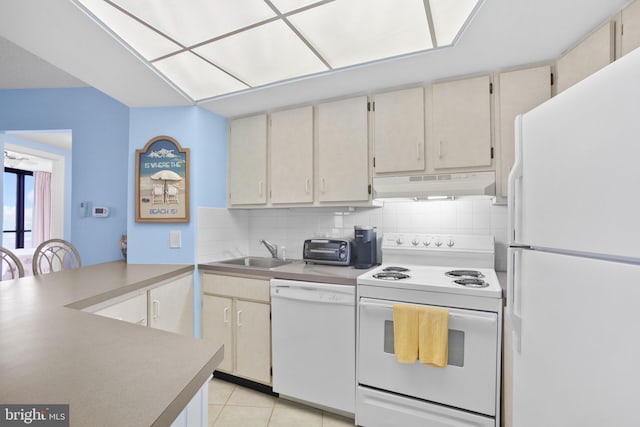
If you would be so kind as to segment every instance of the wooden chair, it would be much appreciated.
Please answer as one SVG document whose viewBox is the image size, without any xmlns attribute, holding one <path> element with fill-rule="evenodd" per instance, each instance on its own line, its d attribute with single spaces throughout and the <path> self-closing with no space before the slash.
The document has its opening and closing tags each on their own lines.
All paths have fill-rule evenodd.
<svg viewBox="0 0 640 427">
<path fill-rule="evenodd" d="M 62 239 L 50 239 L 40 244 L 34 252 L 32 266 L 34 275 L 38 275 L 81 267 L 81 259 L 79 253 L 73 244 Z"/>
<path fill-rule="evenodd" d="M 6 280 L 24 277 L 24 269 L 22 263 L 16 255 L 12 252 L 6 248 L 0 247 L 0 262 L 2 269 L 2 275 L 0 280 Z"/>
</svg>

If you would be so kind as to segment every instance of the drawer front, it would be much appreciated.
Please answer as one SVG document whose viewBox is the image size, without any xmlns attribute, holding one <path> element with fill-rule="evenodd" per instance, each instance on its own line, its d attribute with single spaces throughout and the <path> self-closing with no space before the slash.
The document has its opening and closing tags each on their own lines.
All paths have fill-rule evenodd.
<svg viewBox="0 0 640 427">
<path fill-rule="evenodd" d="M 210 274 L 202 274 L 202 289 L 205 294 L 224 295 L 244 299 L 260 301 L 268 303 L 270 300 L 270 282 L 267 280 L 230 276 Z"/>
</svg>

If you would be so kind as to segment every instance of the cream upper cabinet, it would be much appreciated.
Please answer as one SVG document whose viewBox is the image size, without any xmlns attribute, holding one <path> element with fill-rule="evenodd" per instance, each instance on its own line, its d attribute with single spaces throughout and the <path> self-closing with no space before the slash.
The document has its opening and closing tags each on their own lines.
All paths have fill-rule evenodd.
<svg viewBox="0 0 640 427">
<path fill-rule="evenodd" d="M 640 47 L 640 0 L 637 0 L 622 10 L 620 20 L 621 20 L 619 33 L 620 45 L 619 49 L 620 51 L 619 57 L 625 55 L 636 48 Z"/>
<path fill-rule="evenodd" d="M 267 118 L 265 114 L 230 121 L 229 130 L 229 161 L 228 165 L 229 171 L 228 175 L 229 205 L 242 205 L 265 204 L 267 200 Z"/>
<path fill-rule="evenodd" d="M 498 75 L 496 113 L 496 137 L 500 155 L 496 196 L 507 198 L 507 179 L 514 161 L 515 128 L 514 123 L 517 115 L 522 114 L 543 103 L 551 97 L 551 70 L 549 65 L 533 68 L 525 69 L 502 73 Z"/>
<path fill-rule="evenodd" d="M 273 113 L 270 117 L 270 160 L 269 164 L 271 188 L 270 200 L 272 204 L 287 203 L 304 203 L 313 201 L 313 106 L 308 106 L 300 108 Z"/>
<path fill-rule="evenodd" d="M 491 111 L 490 76 L 481 76 L 473 78 L 440 83 L 432 85 L 432 120 L 430 144 L 430 153 L 433 157 L 433 165 L 436 170 L 450 169 L 487 168 L 492 166 Z"/>
<path fill-rule="evenodd" d="M 425 169 L 425 125 L 424 102 L 424 88 L 420 87 L 375 95 L 374 102 L 373 134 L 374 142 L 374 169 L 376 173 L 384 173 L 422 171 Z"/>
<path fill-rule="evenodd" d="M 609 64 L 614 60 L 615 45 L 615 38 L 614 34 L 615 22 L 607 22 L 559 59 L 556 63 L 556 93 L 560 93 Z"/>
<path fill-rule="evenodd" d="M 367 97 L 359 97 L 326 103 L 319 104 L 317 108 L 317 162 L 318 178 L 316 185 L 318 202 L 332 202 L 365 201 L 369 200 L 369 173 Z"/>
</svg>

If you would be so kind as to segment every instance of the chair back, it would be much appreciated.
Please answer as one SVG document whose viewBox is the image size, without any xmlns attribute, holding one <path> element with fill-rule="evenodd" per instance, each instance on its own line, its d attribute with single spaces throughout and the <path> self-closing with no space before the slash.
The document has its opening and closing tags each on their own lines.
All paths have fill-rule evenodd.
<svg viewBox="0 0 640 427">
<path fill-rule="evenodd" d="M 62 239 L 50 239 L 40 244 L 34 252 L 32 266 L 34 275 L 45 274 L 65 270 L 73 269 L 81 267 L 81 260 L 80 255 L 74 245 L 69 242 Z"/>
<path fill-rule="evenodd" d="M 0 247 L 0 262 L 2 270 L 2 275 L 0 280 L 8 280 L 17 278 L 24 277 L 24 269 L 22 263 L 16 255 L 11 251 L 3 247 Z"/>
</svg>

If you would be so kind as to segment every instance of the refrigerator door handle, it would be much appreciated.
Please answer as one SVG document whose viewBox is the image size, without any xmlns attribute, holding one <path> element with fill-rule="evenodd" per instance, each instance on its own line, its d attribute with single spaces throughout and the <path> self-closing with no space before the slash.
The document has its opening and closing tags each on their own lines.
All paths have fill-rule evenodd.
<svg viewBox="0 0 640 427">
<path fill-rule="evenodd" d="M 515 349 L 519 354 L 521 351 L 522 329 L 522 318 L 520 314 L 516 312 L 516 304 L 520 290 L 521 279 L 519 274 L 521 270 L 521 260 L 522 252 L 527 247 L 512 247 L 509 248 L 507 284 L 507 309 L 511 321 L 512 333 L 512 341 Z"/>
<path fill-rule="evenodd" d="M 512 244 L 520 240 L 520 236 L 517 235 L 517 229 L 519 228 L 518 217 L 520 210 L 518 197 L 520 193 L 519 189 L 522 184 L 523 171 L 522 156 L 522 115 L 518 115 L 515 120 L 515 140 L 514 163 L 508 177 L 508 243 Z"/>
</svg>

